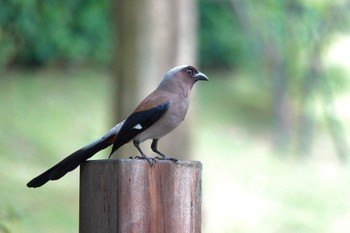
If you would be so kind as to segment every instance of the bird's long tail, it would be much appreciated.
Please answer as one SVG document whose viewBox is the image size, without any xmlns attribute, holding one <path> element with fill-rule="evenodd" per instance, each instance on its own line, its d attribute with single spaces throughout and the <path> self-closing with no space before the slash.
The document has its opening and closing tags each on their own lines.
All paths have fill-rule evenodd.
<svg viewBox="0 0 350 233">
<path fill-rule="evenodd" d="M 77 167 L 83 162 L 91 157 L 99 151 L 114 143 L 115 135 L 110 135 L 107 137 L 103 137 L 80 149 L 70 155 L 57 164 L 52 167 L 40 175 L 31 180 L 26 186 L 35 188 L 43 185 L 50 180 L 55 180 L 59 179 L 67 173 L 73 170 Z"/>
</svg>

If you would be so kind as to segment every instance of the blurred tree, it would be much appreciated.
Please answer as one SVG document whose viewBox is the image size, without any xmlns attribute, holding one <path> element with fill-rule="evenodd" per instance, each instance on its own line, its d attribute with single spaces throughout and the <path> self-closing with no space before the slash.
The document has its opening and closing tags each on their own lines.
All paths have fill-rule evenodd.
<svg viewBox="0 0 350 233">
<path fill-rule="evenodd" d="M 271 91 L 274 144 L 277 150 L 283 150 L 287 148 L 291 132 L 291 104 L 288 95 L 289 78 L 288 67 L 288 56 L 293 56 L 293 51 L 289 51 L 293 41 L 289 40 L 290 35 L 286 13 L 283 1 L 279 1 L 271 0 L 260 3 L 248 1 L 238 1 L 232 0 L 231 2 L 234 13 L 247 39 L 247 43 L 250 44 L 251 54 L 262 58 L 260 59 L 249 59 L 249 63 L 254 63 L 257 68 L 263 72 L 259 74 L 270 78 L 271 86 Z M 288 39 L 290 43 L 285 43 Z"/>
<path fill-rule="evenodd" d="M 46 65 L 53 62 L 65 64 L 78 63 L 84 62 L 105 63 L 111 59 L 112 37 L 111 23 L 110 19 L 111 9 L 109 1 L 105 0 L 53 0 L 49 1 L 27 0 L 0 0 L 0 66 L 15 66 L 36 67 Z"/>
<path fill-rule="evenodd" d="M 200 6 L 199 17 L 200 27 L 199 34 L 199 63 L 203 66 L 214 69 L 225 69 L 232 68 L 237 65 L 241 61 L 243 56 L 245 55 L 243 46 L 244 44 L 245 37 L 236 32 L 240 30 L 239 25 L 232 14 L 227 8 L 228 7 L 226 2 L 202 0 L 199 0 L 199 8 Z"/>
<path fill-rule="evenodd" d="M 116 85 L 118 89 L 116 98 L 117 104 L 115 107 L 117 119 L 122 119 L 129 115 L 138 103 L 156 87 L 165 73 L 175 66 L 182 64 L 191 64 L 196 65 L 196 25 L 197 9 L 193 0 L 181 0 L 177 1 L 167 0 L 160 1 L 156 0 L 135 1 L 125 0 L 116 0 L 116 5 L 117 39 L 115 69 L 115 77 Z M 169 136 L 164 138 L 160 144 L 160 150 L 165 151 L 171 155 L 180 158 L 189 157 L 190 136 L 190 116 L 187 116 L 187 120 L 184 122 Z M 122 147 L 118 154 L 124 154 L 133 155 L 138 154 L 132 145 Z"/>
<path fill-rule="evenodd" d="M 303 154 L 311 154 L 313 129 L 315 114 L 313 107 L 314 101 L 317 96 L 330 96 L 319 83 L 332 82 L 323 74 L 327 72 L 322 65 L 322 55 L 331 38 L 335 33 L 344 29 L 345 24 L 349 22 L 349 1 L 329 1 L 317 2 L 282 0 L 269 0 L 262 2 L 250 0 L 246 1 L 234 0 L 228 0 L 208 1 L 202 0 L 202 8 L 210 8 L 209 4 L 218 9 L 215 4 L 220 3 L 223 7 L 219 10 L 228 12 L 230 8 L 235 22 L 231 23 L 231 28 L 235 30 L 229 43 L 241 43 L 241 50 L 225 50 L 229 52 L 236 52 L 230 64 L 238 65 L 241 70 L 253 71 L 251 76 L 257 80 L 263 80 L 271 87 L 271 108 L 273 123 L 274 146 L 278 152 L 292 147 L 293 138 L 297 138 L 299 151 Z M 345 133 L 339 130 L 341 123 L 333 112 L 329 128 L 337 149 L 339 156 L 343 158 L 349 151 L 346 144 Z M 299 122 L 298 135 L 293 132 Z M 221 39 L 219 35 L 216 41 L 206 42 L 214 44 Z M 236 40 L 241 34 L 245 39 Z M 221 67 L 226 67 L 227 63 L 223 62 Z M 221 13 L 224 19 L 228 17 Z M 259 70 L 259 75 L 256 75 L 256 70 Z M 219 47 L 226 44 L 222 43 Z"/>
</svg>

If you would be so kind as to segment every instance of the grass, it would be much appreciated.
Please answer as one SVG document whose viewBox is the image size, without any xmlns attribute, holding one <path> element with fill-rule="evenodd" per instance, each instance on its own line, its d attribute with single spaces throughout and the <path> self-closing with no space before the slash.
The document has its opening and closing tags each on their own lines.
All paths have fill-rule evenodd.
<svg viewBox="0 0 350 233">
<path fill-rule="evenodd" d="M 69 177 L 53 185 L 34 190 L 26 188 L 26 183 L 32 178 L 59 160 L 74 148 L 81 146 L 103 134 L 108 127 L 105 123 L 111 121 L 107 116 L 108 103 L 110 80 L 106 74 L 95 71 L 80 71 L 54 72 L 43 71 L 32 73 L 21 72 L 8 74 L 0 80 L 1 130 L 0 137 L 1 145 L 0 150 L 1 154 L 0 187 L 1 191 L 0 196 L 0 216 L 0 220 L 3 232 L 78 232 L 78 172 L 74 171 Z"/>
<path fill-rule="evenodd" d="M 318 151 L 328 156 L 313 155 L 309 160 L 298 161 L 292 156 L 273 156 L 270 148 L 269 113 L 262 104 L 268 97 L 263 94 L 256 94 L 247 81 L 238 77 L 234 79 L 226 78 L 227 74 L 215 74 L 210 74 L 210 83 L 199 83 L 196 87 L 196 109 L 194 125 L 196 134 L 194 135 L 193 156 L 203 162 L 203 232 L 209 233 L 244 232 L 255 233 L 271 232 L 286 233 L 293 232 L 343 233 L 350 232 L 350 198 L 350 177 L 348 165 L 341 164 L 336 160 L 328 138 L 322 134 L 318 134 L 317 145 Z M 38 189 L 29 189 L 25 186 L 28 181 L 72 151 L 103 134 L 116 121 L 108 116 L 112 90 L 111 81 L 107 73 L 96 70 L 52 71 L 18 72 L 3 75 L 0 80 L 0 120 L 1 124 L 0 139 L 0 232 L 78 232 L 78 171 L 74 171 L 59 181 Z M 246 99 L 254 95 L 258 101 L 252 103 Z M 264 117 L 258 119 L 254 112 L 262 113 Z M 243 111 L 238 111 L 236 106 L 242 106 Z M 104 152 L 97 157 L 107 157 Z"/>
<path fill-rule="evenodd" d="M 200 141 L 202 141 L 197 150 L 204 165 L 204 173 L 203 182 L 204 189 L 203 198 L 204 212 L 206 217 L 204 221 L 206 232 L 312 232 L 348 232 L 350 224 L 343 219 L 348 219 L 350 213 L 349 188 L 350 175 L 347 167 L 327 161 L 307 161 L 301 162 L 290 159 L 281 159 L 271 156 L 264 140 L 260 140 L 240 135 L 240 137 L 221 131 L 220 136 L 211 139 L 210 145 L 216 145 L 208 149 L 209 132 L 203 134 Z M 222 145 L 231 145 L 229 150 Z"/>
</svg>

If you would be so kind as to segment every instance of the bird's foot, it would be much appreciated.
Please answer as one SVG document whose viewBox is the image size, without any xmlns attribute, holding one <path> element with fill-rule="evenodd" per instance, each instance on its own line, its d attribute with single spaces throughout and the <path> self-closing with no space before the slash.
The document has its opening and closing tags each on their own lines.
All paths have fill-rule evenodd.
<svg viewBox="0 0 350 233">
<path fill-rule="evenodd" d="M 145 156 L 135 156 L 135 159 L 140 159 L 147 160 L 150 164 L 151 166 L 155 166 L 156 162 L 157 161 L 153 158 Z"/>
<path fill-rule="evenodd" d="M 175 162 L 175 163 L 178 162 L 178 159 L 170 157 L 164 156 L 166 155 L 161 155 L 161 157 L 155 157 L 156 160 L 169 160 Z"/>
</svg>

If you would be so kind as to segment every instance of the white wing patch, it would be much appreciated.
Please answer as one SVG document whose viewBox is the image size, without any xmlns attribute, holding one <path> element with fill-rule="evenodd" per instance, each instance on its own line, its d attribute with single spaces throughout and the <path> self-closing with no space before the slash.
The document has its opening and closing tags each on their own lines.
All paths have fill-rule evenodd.
<svg viewBox="0 0 350 233">
<path fill-rule="evenodd" d="M 136 125 L 132 128 L 134 129 L 141 130 L 142 128 L 143 127 L 139 124 Z"/>
</svg>

